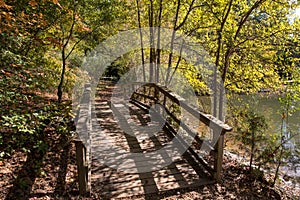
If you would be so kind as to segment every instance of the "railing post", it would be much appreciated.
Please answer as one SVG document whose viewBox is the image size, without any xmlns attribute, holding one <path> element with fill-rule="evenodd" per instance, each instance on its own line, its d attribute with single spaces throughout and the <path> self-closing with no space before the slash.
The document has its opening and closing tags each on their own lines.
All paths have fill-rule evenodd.
<svg viewBox="0 0 300 200">
<path fill-rule="evenodd" d="M 128 91 L 127 91 L 125 86 L 122 87 L 123 92 L 122 90 L 123 94 L 124 101 L 125 99 L 126 101 L 129 97 L 128 96 Z"/>
<path fill-rule="evenodd" d="M 215 172 L 214 177 L 217 181 L 218 182 L 222 181 L 221 180 L 221 175 L 223 160 L 223 148 L 224 140 L 224 136 L 225 135 L 221 134 L 216 145 L 216 151 L 217 151 L 215 155 L 214 162 L 214 170 Z"/>
<path fill-rule="evenodd" d="M 160 114 L 161 114 L 161 110 L 159 106 L 157 105 L 159 102 L 159 91 L 156 85 L 154 85 L 154 98 L 155 110 Z"/>
<path fill-rule="evenodd" d="M 80 195 L 85 195 L 89 193 L 90 191 L 88 180 L 88 164 L 86 158 L 86 149 L 84 145 L 81 140 L 75 140 L 76 152 L 77 169 L 78 173 L 79 191 Z"/>
</svg>

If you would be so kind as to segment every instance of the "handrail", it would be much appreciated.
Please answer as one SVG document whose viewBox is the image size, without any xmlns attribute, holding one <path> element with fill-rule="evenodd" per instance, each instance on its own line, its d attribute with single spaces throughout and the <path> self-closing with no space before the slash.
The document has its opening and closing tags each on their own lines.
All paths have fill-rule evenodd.
<svg viewBox="0 0 300 200">
<path fill-rule="evenodd" d="M 147 105 L 147 103 L 139 101 L 136 96 L 139 96 L 149 100 L 155 104 L 159 104 L 163 106 L 168 114 L 176 123 L 181 125 L 183 129 L 193 137 L 198 143 L 201 139 L 202 145 L 206 146 L 215 153 L 215 161 L 214 166 L 212 170 L 208 170 L 209 172 L 213 171 L 213 175 L 218 182 L 221 178 L 221 173 L 223 156 L 224 134 L 232 130 L 232 127 L 231 127 L 215 117 L 209 114 L 203 113 L 193 106 L 187 103 L 187 101 L 164 86 L 153 83 L 134 82 L 134 83 L 126 85 L 123 89 L 128 90 L 126 89 L 134 90 L 126 93 L 127 94 L 132 94 L 130 98 L 133 100 L 133 103 L 139 103 L 143 106 L 149 109 L 151 105 Z M 174 103 L 178 105 L 192 115 L 197 118 L 207 126 L 208 126 L 214 131 L 218 131 L 220 134 L 217 144 L 213 147 L 208 143 L 200 138 L 198 135 L 188 128 L 188 126 L 180 120 L 166 107 L 165 102 L 166 98 L 170 99 Z M 135 86 L 138 86 L 145 89 L 143 90 L 149 92 L 149 94 L 145 94 L 138 92 Z M 164 102 L 161 102 L 160 94 L 163 94 L 164 98 Z M 149 91 L 145 90 L 146 87 L 149 87 Z M 195 155 L 195 151 L 191 153 Z M 153 88 L 151 95 L 151 88 Z M 171 124 L 165 123 L 169 126 Z M 154 93 L 152 92 L 154 88 Z M 209 167 L 208 165 L 204 167 Z"/>
<path fill-rule="evenodd" d="M 80 102 L 79 107 L 75 121 L 76 125 L 76 135 L 74 139 L 75 144 L 76 148 L 76 156 L 78 176 L 79 188 L 80 195 L 85 195 L 90 194 L 91 190 L 91 182 L 90 177 L 91 179 L 90 162 L 91 159 L 90 154 L 90 142 L 91 120 L 91 87 L 90 83 L 86 83 L 84 88 L 84 92 L 82 98 Z"/>
<path fill-rule="evenodd" d="M 213 128 L 219 128 L 223 130 L 222 133 L 228 132 L 232 130 L 232 127 L 231 127 L 215 117 L 209 114 L 204 113 L 200 111 L 192 105 L 188 104 L 186 100 L 173 92 L 164 86 L 159 85 L 155 83 L 149 83 L 135 82 L 132 84 L 136 85 L 140 85 L 153 87 L 157 89 L 162 93 L 172 100 L 173 102 L 178 104 L 187 111 L 191 114 L 196 117 L 199 117 L 200 121 L 204 123 L 204 124 Z M 147 96 L 149 95 L 142 94 L 135 92 L 135 94 L 141 95 L 145 97 L 147 97 L 152 100 L 153 97 Z"/>
<path fill-rule="evenodd" d="M 200 111 L 196 108 L 188 104 L 186 100 L 183 98 L 172 92 L 171 93 L 169 92 L 170 90 L 163 86 L 158 85 L 153 83 L 148 83 L 148 84 L 157 88 L 167 96 L 172 98 L 181 106 L 187 111 L 191 114 L 196 117 L 200 117 L 200 121 L 204 123 L 204 124 L 213 128 L 214 127 L 220 128 L 224 131 L 221 132 L 224 133 L 232 130 L 232 127 L 231 127 L 220 120 L 209 114 L 206 114 Z"/>
</svg>

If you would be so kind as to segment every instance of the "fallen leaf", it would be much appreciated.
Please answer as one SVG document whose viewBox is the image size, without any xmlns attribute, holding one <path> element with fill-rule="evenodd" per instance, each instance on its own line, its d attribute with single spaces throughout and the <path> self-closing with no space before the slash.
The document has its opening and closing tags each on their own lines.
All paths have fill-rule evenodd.
<svg viewBox="0 0 300 200">
<path fill-rule="evenodd" d="M 34 7 L 38 5 L 36 1 L 34 0 L 30 0 L 29 4 Z"/>
</svg>

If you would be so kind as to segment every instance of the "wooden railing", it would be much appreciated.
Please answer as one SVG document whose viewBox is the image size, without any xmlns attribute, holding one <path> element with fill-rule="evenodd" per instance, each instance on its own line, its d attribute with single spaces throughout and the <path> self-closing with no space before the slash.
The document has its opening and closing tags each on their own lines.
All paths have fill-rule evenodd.
<svg viewBox="0 0 300 200">
<path fill-rule="evenodd" d="M 92 124 L 92 120 L 91 115 L 92 117 L 91 88 L 91 83 L 86 83 L 84 87 L 83 94 L 79 104 L 79 106 L 75 120 L 76 126 L 76 134 L 73 140 L 75 144 L 76 148 L 76 158 L 78 178 L 79 188 L 79 194 L 85 196 L 91 193 L 91 153 L 91 138 Z M 105 81 L 114 81 L 118 78 L 114 77 L 101 77 L 100 80 Z"/>
<path fill-rule="evenodd" d="M 196 108 L 191 105 L 184 99 L 171 91 L 167 88 L 157 84 L 151 83 L 135 83 L 130 85 L 126 85 L 123 89 L 124 90 L 125 98 L 130 98 L 130 101 L 136 105 L 142 108 L 147 109 L 154 105 L 158 105 L 163 106 L 167 115 L 169 120 L 167 120 L 165 124 L 174 135 L 178 134 L 176 130 L 179 126 L 187 133 L 205 148 L 210 150 L 210 154 L 214 157 L 214 164 L 215 165 L 211 166 L 199 156 L 193 148 L 181 137 L 181 145 L 186 145 L 186 148 L 205 168 L 217 181 L 220 181 L 221 175 L 223 156 L 224 134 L 232 129 L 231 127 L 211 115 L 201 112 Z M 202 122 L 214 132 L 213 136 L 218 136 L 218 138 L 213 138 L 218 141 L 213 147 L 210 142 L 207 141 L 200 138 L 198 134 L 189 127 L 189 125 L 180 120 L 182 116 L 179 108 L 183 109 L 190 114 L 198 119 Z M 126 96 L 127 93 L 131 96 Z"/>
<path fill-rule="evenodd" d="M 79 107 L 77 115 L 75 120 L 76 124 L 76 135 L 74 139 L 75 144 L 76 148 L 76 156 L 78 176 L 79 189 L 80 195 L 89 195 L 91 191 L 91 183 L 90 179 L 91 175 L 90 167 L 91 155 L 90 147 L 91 117 L 91 86 L 88 82 L 85 86 L 84 91 Z"/>
</svg>

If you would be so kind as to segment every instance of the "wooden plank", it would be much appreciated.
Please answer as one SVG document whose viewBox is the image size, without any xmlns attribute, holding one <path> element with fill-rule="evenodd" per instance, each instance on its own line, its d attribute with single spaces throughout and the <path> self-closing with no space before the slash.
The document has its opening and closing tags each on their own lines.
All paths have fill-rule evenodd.
<svg viewBox="0 0 300 200">
<path fill-rule="evenodd" d="M 195 160 L 186 156 L 184 156 L 184 160 L 180 160 L 176 162 L 173 162 L 172 164 L 157 171 L 153 171 L 153 176 L 157 177 L 167 177 L 170 175 L 179 174 L 183 175 L 182 177 L 186 175 L 195 174 L 197 174 L 195 170 L 195 169 L 199 170 L 203 170 L 199 168 L 199 163 L 195 162 Z M 115 170 L 107 167 L 105 168 L 100 167 L 99 170 L 93 171 L 94 174 L 98 174 L 101 173 L 101 175 L 93 176 L 93 178 L 99 178 L 103 181 L 107 179 L 111 182 L 128 181 L 133 180 L 138 178 L 136 174 L 128 174 L 121 172 L 117 173 L 113 171 Z M 198 174 L 198 176 L 203 178 L 209 176 L 206 174 L 201 172 L 201 175 Z M 152 176 L 148 174 L 143 177 L 139 177 L 140 179 L 149 178 Z M 183 178 L 179 179 L 182 180 L 186 180 Z M 157 176 L 157 173 L 159 173 L 159 176 Z M 128 176 L 130 177 L 128 180 Z"/>
<path fill-rule="evenodd" d="M 178 180 L 171 175 L 165 177 L 164 178 L 154 177 L 155 182 L 145 182 L 146 179 L 138 180 L 128 181 L 129 182 L 111 183 L 107 184 L 103 187 L 102 192 L 104 194 L 108 194 L 108 193 L 114 196 L 117 196 L 114 198 L 120 198 L 119 194 L 126 194 L 122 197 L 128 197 L 132 195 L 149 194 L 167 191 L 178 189 L 188 188 L 195 187 L 208 184 L 215 183 L 215 181 L 211 179 L 207 178 L 198 178 L 193 180 L 193 182 L 189 183 L 183 182 L 186 184 L 180 184 L 180 180 Z M 142 182 L 144 180 L 143 184 Z"/>
<path fill-rule="evenodd" d="M 102 168 L 100 172 L 94 170 L 92 179 L 99 179 L 99 181 L 103 181 L 107 180 L 112 184 L 116 183 L 129 182 L 135 180 L 141 180 L 146 179 L 146 180 L 152 177 L 163 178 L 170 177 L 168 176 L 173 176 L 182 175 L 176 180 L 185 181 L 186 181 L 187 176 L 193 175 L 197 175 L 197 178 L 209 178 L 209 176 L 203 173 L 203 175 L 199 176 L 200 175 L 195 172 L 195 167 L 199 167 L 199 164 L 195 163 L 190 163 L 188 158 L 185 158 L 185 160 L 181 160 L 181 162 L 177 162 L 173 163 L 168 166 L 161 169 L 157 171 L 152 172 L 152 174 L 145 174 L 141 177 L 138 173 L 131 174 L 127 174 L 123 172 L 114 172 L 111 168 L 103 169 Z"/>
<path fill-rule="evenodd" d="M 215 170 L 210 167 L 202 158 L 200 158 L 198 154 L 187 144 L 186 143 L 183 138 L 181 138 L 178 134 L 177 137 L 180 141 L 180 142 L 184 147 L 185 145 L 184 149 L 185 147 L 197 160 L 212 176 L 214 174 Z M 176 130 L 174 130 L 174 128 L 170 125 L 167 123 L 166 124 L 167 131 L 168 130 L 172 132 L 168 132 L 174 135 L 177 134 Z"/>
<path fill-rule="evenodd" d="M 163 184 L 158 184 L 159 191 L 156 190 L 156 187 L 152 187 L 155 185 L 142 185 L 133 187 L 129 187 L 124 185 L 118 185 L 111 188 L 107 185 L 103 190 L 102 194 L 107 197 L 119 199 L 117 198 L 125 198 L 132 197 L 140 195 L 162 194 L 166 192 L 179 190 L 188 188 L 189 189 L 199 187 L 201 186 L 215 183 L 215 181 L 211 179 L 204 178 L 200 178 L 196 180 L 193 183 L 184 185 L 179 185 L 179 182 L 175 180 L 163 181 Z M 155 181 L 159 182 L 157 179 Z"/>
</svg>

